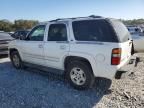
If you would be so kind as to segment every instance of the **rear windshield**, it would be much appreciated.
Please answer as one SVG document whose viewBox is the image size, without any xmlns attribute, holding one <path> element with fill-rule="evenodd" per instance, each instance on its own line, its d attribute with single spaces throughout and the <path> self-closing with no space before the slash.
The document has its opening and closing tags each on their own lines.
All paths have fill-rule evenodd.
<svg viewBox="0 0 144 108">
<path fill-rule="evenodd" d="M 114 31 L 111 25 L 105 20 L 84 20 L 80 21 L 75 21 L 72 23 L 74 35 L 76 40 L 81 41 L 94 41 L 109 42 L 118 42 L 117 36 L 116 36 Z"/>
<path fill-rule="evenodd" d="M 113 19 L 112 24 L 114 27 L 115 31 L 117 34 L 120 42 L 125 42 L 129 40 L 130 39 L 131 39 L 130 33 L 129 32 L 125 25 L 121 22 L 116 20 L 114 20 Z"/>
</svg>

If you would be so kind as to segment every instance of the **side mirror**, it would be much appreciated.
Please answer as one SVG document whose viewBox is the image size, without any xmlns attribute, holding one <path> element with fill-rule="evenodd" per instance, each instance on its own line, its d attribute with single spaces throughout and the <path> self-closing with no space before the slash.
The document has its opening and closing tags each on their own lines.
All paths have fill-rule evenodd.
<svg viewBox="0 0 144 108">
<path fill-rule="evenodd" d="M 11 38 L 12 37 L 16 39 L 19 39 L 19 36 L 14 35 L 16 34 L 11 34 Z"/>
</svg>

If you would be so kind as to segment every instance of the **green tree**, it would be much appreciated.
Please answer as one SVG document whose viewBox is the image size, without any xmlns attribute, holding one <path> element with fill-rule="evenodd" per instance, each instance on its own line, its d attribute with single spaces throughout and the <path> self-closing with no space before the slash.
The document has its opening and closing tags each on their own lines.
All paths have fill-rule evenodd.
<svg viewBox="0 0 144 108">
<path fill-rule="evenodd" d="M 6 20 L 0 20 L 0 30 L 3 31 L 8 32 L 12 30 L 12 25 L 14 25 L 10 22 Z"/>
<path fill-rule="evenodd" d="M 15 20 L 14 24 L 14 28 L 17 30 L 26 29 L 30 29 L 37 24 L 38 24 L 38 21 L 30 20 Z"/>
<path fill-rule="evenodd" d="M 121 20 L 125 23 L 123 24 L 130 25 L 135 25 L 144 24 L 144 19 L 135 19 L 131 20 Z"/>
</svg>

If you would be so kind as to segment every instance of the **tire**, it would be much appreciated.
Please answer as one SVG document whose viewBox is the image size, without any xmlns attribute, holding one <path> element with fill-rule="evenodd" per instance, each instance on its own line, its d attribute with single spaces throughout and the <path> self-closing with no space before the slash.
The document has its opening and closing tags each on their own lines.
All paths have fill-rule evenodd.
<svg viewBox="0 0 144 108">
<path fill-rule="evenodd" d="M 69 81 L 70 85 L 74 87 L 75 89 L 82 90 L 88 89 L 92 87 L 95 81 L 95 77 L 94 76 L 91 68 L 89 64 L 85 62 L 81 61 L 73 61 L 69 63 L 67 67 L 66 76 L 67 80 Z"/>
<path fill-rule="evenodd" d="M 19 51 L 13 51 L 10 56 L 11 60 L 11 61 L 13 65 L 16 69 L 22 69 L 23 67 L 22 61 L 18 52 Z"/>
</svg>

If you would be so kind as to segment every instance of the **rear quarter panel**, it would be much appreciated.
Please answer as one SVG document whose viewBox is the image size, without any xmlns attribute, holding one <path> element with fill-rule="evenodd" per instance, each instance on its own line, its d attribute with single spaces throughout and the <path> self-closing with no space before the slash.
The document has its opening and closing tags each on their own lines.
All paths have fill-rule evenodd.
<svg viewBox="0 0 144 108">
<path fill-rule="evenodd" d="M 95 43 L 89 42 L 76 42 L 76 44 L 71 44 L 70 47 L 70 51 L 69 55 L 81 56 L 88 59 L 91 65 L 95 76 L 98 77 L 102 77 L 111 78 L 113 77 L 115 72 L 116 72 L 117 67 L 116 66 L 112 66 L 111 63 L 111 57 L 112 49 L 115 48 L 119 48 L 119 47 L 118 43 L 114 43 L 100 42 L 101 43 L 97 42 L 93 42 Z"/>
</svg>

